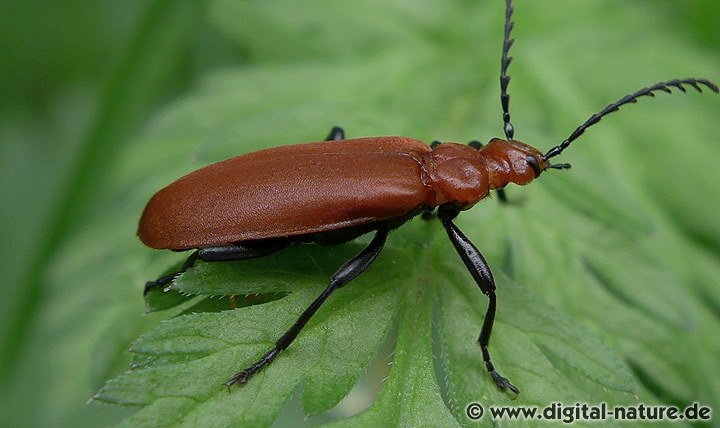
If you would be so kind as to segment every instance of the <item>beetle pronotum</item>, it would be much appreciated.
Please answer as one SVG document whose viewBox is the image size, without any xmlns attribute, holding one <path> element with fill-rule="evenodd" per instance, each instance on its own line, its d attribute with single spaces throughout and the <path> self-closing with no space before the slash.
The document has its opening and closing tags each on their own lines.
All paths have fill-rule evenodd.
<svg viewBox="0 0 720 428">
<path fill-rule="evenodd" d="M 513 26 L 511 0 L 506 0 L 506 7 L 500 78 L 504 139 L 494 138 L 485 146 L 478 144 L 434 143 L 429 146 L 417 140 L 404 137 L 371 137 L 345 140 L 342 128 L 333 128 L 325 141 L 273 148 L 243 155 L 204 167 L 181 178 L 155 194 L 147 205 L 140 220 L 138 235 L 147 246 L 158 249 L 194 250 L 179 271 L 147 283 L 144 291 L 166 285 L 196 262 L 238 260 L 264 256 L 281 250 L 291 244 L 312 242 L 341 243 L 373 231 L 374 237 L 364 250 L 339 268 L 326 288 L 264 356 L 228 380 L 227 386 L 242 385 L 271 362 L 290 345 L 308 321 L 328 297 L 367 269 L 382 250 L 389 232 L 418 214 L 435 210 L 455 249 L 489 303 L 478 340 L 486 367 L 499 389 L 519 393 L 519 389 L 495 370 L 488 349 L 496 308 L 495 284 L 490 268 L 481 253 L 453 222 L 459 212 L 470 208 L 494 190 L 501 192 L 508 183 L 527 184 L 549 169 L 567 169 L 569 164 L 553 164 L 549 160 L 559 155 L 601 118 L 640 97 L 676 88 L 684 92 L 686 84 L 700 91 L 702 85 L 718 93 L 718 86 L 706 79 L 674 79 L 643 88 L 610 104 L 578 127 L 563 142 L 544 153 L 515 139 L 509 111 L 508 70 L 511 60 L 508 54 L 513 42 L 510 36 Z"/>
</svg>

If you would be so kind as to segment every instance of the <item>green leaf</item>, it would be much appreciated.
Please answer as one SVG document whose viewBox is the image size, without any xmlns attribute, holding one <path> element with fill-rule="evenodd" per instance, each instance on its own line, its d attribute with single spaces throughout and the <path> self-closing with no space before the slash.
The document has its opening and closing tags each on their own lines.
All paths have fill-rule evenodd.
<svg viewBox="0 0 720 428">
<path fill-rule="evenodd" d="M 476 341 L 488 304 L 452 248 L 438 222 L 415 219 L 390 235 L 386 248 L 368 272 L 332 295 L 288 350 L 244 387 L 226 391 L 226 379 L 262 356 L 327 284 L 337 267 L 361 250 L 369 237 L 335 247 L 300 245 L 254 261 L 198 264 L 163 291 L 150 292 L 143 308 L 142 285 L 181 263 L 187 254 L 146 250 L 136 238 L 137 220 L 151 194 L 184 174 L 215 161 L 264 148 L 323 139 L 332 125 L 343 125 L 348 136 L 405 135 L 423 140 L 484 141 L 501 134 L 498 80 L 504 2 L 334 2 L 327 0 L 264 2 L 224 0 L 205 5 L 158 1 L 139 9 L 137 22 L 116 11 L 73 16 L 72 33 L 53 32 L 40 15 L 17 37 L 25 68 L 2 67 L 4 89 L 0 119 L 0 181 L 4 198 L 0 230 L 4 263 L 0 420 L 1 426 L 99 426 L 111 424 L 165 426 L 302 424 L 445 426 L 473 424 L 465 415 L 466 404 L 546 406 L 552 402 L 702 404 L 720 409 L 720 380 L 714 374 L 720 352 L 720 235 L 717 164 L 720 96 L 708 93 L 662 94 L 622 108 L 586 132 L 558 161 L 573 163 L 571 171 L 549 172 L 527 188 L 509 187 L 510 205 L 487 199 L 459 217 L 456 223 L 479 247 L 492 267 L 498 288 L 498 313 L 489 349 L 498 370 L 522 390 L 518 398 L 499 392 L 487 373 Z M 720 80 L 715 1 L 679 2 L 526 2 L 517 0 L 510 91 L 516 137 L 543 150 L 557 144 L 589 116 L 620 96 L 656 81 L 691 76 Z M 68 68 L 94 76 L 111 69 L 109 81 L 59 79 Z M 47 108 L 25 101 L 48 85 L 57 85 Z M 105 38 L 85 31 L 82 16 L 97 25 L 111 19 Z M 53 23 L 79 9 L 50 1 Z M 38 11 L 28 9 L 5 21 L 23 22 Z M 60 62 L 33 58 L 51 48 Z M 3 35 L 19 31 L 17 26 L 1 25 Z M 478 424 L 508 424 L 485 416 Z M 20 109 L 10 99 L 24 97 Z M 32 79 L 41 71 L 43 84 Z"/>
<path fill-rule="evenodd" d="M 212 296 L 224 311 L 188 309 L 142 336 L 134 345 L 133 370 L 108 382 L 95 397 L 100 401 L 144 407 L 127 424 L 154 424 L 158 414 L 177 415 L 169 424 L 270 425 L 296 392 L 306 416 L 330 414 L 342 425 L 461 425 L 467 423 L 464 411 L 468 403 L 547 405 L 555 401 L 625 404 L 638 400 L 683 405 L 713 397 L 688 388 L 701 375 L 687 364 L 702 359 L 692 328 L 717 325 L 717 317 L 704 315 L 688 284 L 697 280 L 667 266 L 679 254 L 657 250 L 681 247 L 695 254 L 701 251 L 672 224 L 659 199 L 651 199 L 641 165 L 647 157 L 640 144 L 627 143 L 624 126 L 638 132 L 631 115 L 649 115 L 642 122 L 663 126 L 651 117 L 659 110 L 673 116 L 678 104 L 711 122 L 707 112 L 719 100 L 689 95 L 676 99 L 650 101 L 603 121 L 563 156 L 577 167 L 566 173 L 549 173 L 530 189 L 509 188 L 513 204 L 504 207 L 490 201 L 462 216 L 459 223 L 482 249 L 497 273 L 499 309 L 490 350 L 498 369 L 523 390 L 516 400 L 498 390 L 485 370 L 476 341 L 487 304 L 437 225 L 417 219 L 391 235 L 386 249 L 369 271 L 330 298 L 290 347 L 246 386 L 227 392 L 223 384 L 235 373 L 258 360 L 327 284 L 335 269 L 363 248 L 358 242 L 337 247 L 297 246 L 260 259 L 223 263 L 199 263 L 168 286 L 169 294 Z M 164 170 L 142 177 L 145 193 L 193 168 L 238 153 L 296 141 L 321 139 L 327 129 L 306 124 L 344 124 L 349 135 L 364 134 L 364 121 L 371 121 L 373 133 L 406 133 L 423 138 L 430 127 L 412 121 L 392 123 L 411 110 L 414 117 L 436 117 L 434 125 L 463 124 L 460 129 L 474 128 L 477 99 L 495 99 L 491 84 L 470 94 L 464 87 L 478 88 L 477 76 L 461 72 L 471 67 L 494 70 L 495 59 L 467 58 L 467 33 L 444 36 L 458 39 L 447 51 L 433 50 L 442 40 L 423 31 L 440 24 L 421 14 L 416 35 L 403 30 L 402 49 L 370 52 L 359 62 L 334 56 L 343 49 L 313 41 L 338 31 L 336 22 L 320 27 L 314 13 L 301 14 L 296 5 L 278 15 L 252 4 L 218 3 L 212 13 L 239 44 L 264 47 L 257 60 L 272 64 L 211 74 L 193 94 L 165 112 L 142 146 L 184 147 L 164 151 Z M 596 78 L 587 90 L 589 102 L 561 86 L 594 74 L 584 70 L 598 66 L 590 61 L 566 76 L 546 76 L 548 58 L 559 54 L 548 38 L 535 37 L 514 49 L 513 106 L 533 97 L 556 103 L 559 117 L 531 127 L 542 111 L 536 103 L 514 108 L 518 134 L 557 143 L 560 135 L 606 103 L 635 88 Z M 396 321 L 397 337 L 390 345 L 393 366 L 378 394 L 366 410 L 347 419 L 332 411 L 354 388 L 386 341 Z M 303 42 L 315 45 L 304 53 L 307 63 L 297 63 L 300 52 L 271 40 L 268 29 L 237 26 L 248 13 L 257 24 L 278 19 L 275 38 L 309 25 L 318 31 Z M 485 15 L 456 8 L 446 12 L 456 26 Z M 667 157 L 683 155 L 670 141 L 659 142 Z M 383 115 L 363 113 L 356 105 L 377 105 Z M 129 152 L 129 161 L 153 165 L 139 152 Z M 672 342 L 691 350 L 684 365 Z M 257 305 L 257 293 L 283 293 Z M 561 30 L 570 47 L 582 51 L 567 30 Z M 242 307 L 231 311 L 230 295 L 238 295 Z M 389 5 L 377 25 L 398 12 Z M 446 100 L 449 106 L 441 109 L 427 99 Z M 386 92 L 405 95 L 387 102 Z M 274 64 L 286 61 L 296 64 L 290 69 Z M 598 94 L 595 84 L 609 88 Z M 501 26 L 500 13 L 492 25 Z"/>
<path fill-rule="evenodd" d="M 133 419 L 133 423 L 149 424 L 153 421 L 144 417 L 161 411 L 167 403 L 157 400 L 164 397 L 187 397 L 195 401 L 193 406 L 182 400 L 170 402 L 189 420 L 204 421 L 210 415 L 219 424 L 237 423 L 270 424 L 290 395 L 302 382 L 306 382 L 304 397 L 305 409 L 312 414 L 327 411 L 336 405 L 350 390 L 362 374 L 382 343 L 392 323 L 403 287 L 399 285 L 401 279 L 411 273 L 409 259 L 405 269 L 389 266 L 387 261 L 373 268 L 386 271 L 383 280 L 368 284 L 358 279 L 359 287 L 338 291 L 332 300 L 340 307 L 333 311 L 322 311 L 316 315 L 301 336 L 278 360 L 256 377 L 260 380 L 230 394 L 223 385 L 234 373 L 251 364 L 274 343 L 280 330 L 286 329 L 324 287 L 323 282 L 310 280 L 322 273 L 328 278 L 332 272 L 332 261 L 345 255 L 356 245 L 329 256 L 327 249 L 321 252 L 316 248 L 293 248 L 283 255 L 258 259 L 248 273 L 263 271 L 269 276 L 284 261 L 292 259 L 306 268 L 298 271 L 306 274 L 291 286 L 295 291 L 283 299 L 238 310 L 183 315 L 164 322 L 156 329 L 140 338 L 132 347 L 137 357 L 132 371 L 108 383 L 95 398 L 103 401 L 161 408 L 140 413 Z M 239 275 L 244 269 L 243 264 L 237 264 Z M 290 272 L 290 277 L 298 276 L 298 272 Z"/>
</svg>

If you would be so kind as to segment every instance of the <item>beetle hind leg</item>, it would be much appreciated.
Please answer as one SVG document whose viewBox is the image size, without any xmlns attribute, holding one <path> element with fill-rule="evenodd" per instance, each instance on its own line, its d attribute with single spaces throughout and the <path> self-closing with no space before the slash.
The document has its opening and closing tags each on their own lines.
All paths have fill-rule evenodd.
<svg viewBox="0 0 720 428">
<path fill-rule="evenodd" d="M 216 261 L 230 261 L 241 260 L 266 256 L 286 248 L 291 243 L 287 241 L 280 241 L 269 244 L 256 246 L 233 244 L 211 247 L 202 248 L 193 252 L 186 260 L 178 271 L 163 276 L 153 281 L 148 281 L 145 285 L 143 295 L 147 295 L 150 290 L 164 286 L 170 283 L 181 274 L 192 268 L 197 260 L 209 262 Z"/>
<path fill-rule="evenodd" d="M 198 258 L 199 251 L 194 251 L 186 260 L 178 271 L 163 276 L 153 281 L 147 281 L 144 287 L 143 295 L 147 295 L 150 290 L 157 288 L 163 287 L 168 284 L 172 282 L 175 278 L 189 269 L 193 266 L 195 262 Z"/>
<path fill-rule="evenodd" d="M 294 340 L 302 329 L 333 291 L 344 286 L 367 269 L 383 248 L 388 234 L 388 229 L 380 228 L 371 242 L 358 255 L 341 266 L 332 277 L 329 285 L 310 305 L 299 317 L 295 323 L 290 327 L 276 343 L 274 347 L 255 363 L 234 375 L 226 384 L 229 390 L 235 384 L 242 386 L 246 384 L 252 376 L 262 370 L 274 360 L 282 350 L 286 349 Z"/>
</svg>

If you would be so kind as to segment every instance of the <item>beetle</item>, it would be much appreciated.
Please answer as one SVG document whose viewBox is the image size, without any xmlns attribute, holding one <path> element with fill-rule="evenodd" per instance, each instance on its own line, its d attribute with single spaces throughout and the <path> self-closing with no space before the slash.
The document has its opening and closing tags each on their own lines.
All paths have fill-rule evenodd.
<svg viewBox="0 0 720 428">
<path fill-rule="evenodd" d="M 374 233 L 372 240 L 358 255 L 340 266 L 325 289 L 278 340 L 272 348 L 255 363 L 234 375 L 227 383 L 227 387 L 245 384 L 290 345 L 317 310 L 335 290 L 344 286 L 368 268 L 382 250 L 389 233 L 420 213 L 435 212 L 455 249 L 476 283 L 489 302 L 478 340 L 485 366 L 498 388 L 518 394 L 520 390 L 494 368 L 488 348 L 496 310 L 495 283 L 489 266 L 480 251 L 453 222 L 460 212 L 470 208 L 494 190 L 499 192 L 510 183 L 526 185 L 550 169 L 568 169 L 570 164 L 550 162 L 601 118 L 644 96 L 653 96 L 659 91 L 670 93 L 672 88 L 685 92 L 687 85 L 701 92 L 703 86 L 717 93 L 719 87 L 708 79 L 690 78 L 664 81 L 629 94 L 610 104 L 576 128 L 567 139 L 544 153 L 515 139 L 509 111 L 509 74 L 513 6 L 511 0 L 506 0 L 504 33 L 501 58 L 500 89 L 504 139 L 494 138 L 487 144 L 425 143 L 406 137 L 373 137 L 346 139 L 342 129 L 335 126 L 324 141 L 272 148 L 231 158 L 202 168 L 179 179 L 156 193 L 147 204 L 139 222 L 138 235 L 143 243 L 154 249 L 194 250 L 179 270 L 146 283 L 145 292 L 165 286 L 200 260 L 207 262 L 248 259 L 272 254 L 290 245 L 304 243 L 339 244 L 369 233 Z"/>
</svg>

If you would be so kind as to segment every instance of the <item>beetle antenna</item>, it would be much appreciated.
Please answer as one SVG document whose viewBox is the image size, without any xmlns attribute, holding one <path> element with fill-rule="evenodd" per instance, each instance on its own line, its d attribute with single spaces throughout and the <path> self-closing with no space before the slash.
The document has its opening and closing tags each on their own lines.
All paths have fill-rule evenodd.
<svg viewBox="0 0 720 428">
<path fill-rule="evenodd" d="M 572 134 L 559 145 L 552 148 L 544 155 L 545 159 L 551 158 L 560 154 L 576 139 L 583 134 L 586 129 L 600 121 L 601 118 L 608 114 L 619 110 L 619 107 L 631 103 L 635 103 L 640 96 L 649 96 L 654 97 L 654 91 L 663 91 L 668 93 L 672 93 L 671 88 L 676 88 L 685 93 L 686 91 L 682 84 L 688 84 L 698 91 L 702 92 L 701 84 L 705 86 L 716 93 L 720 91 L 716 84 L 706 79 L 686 78 L 688 79 L 674 79 L 669 81 L 657 83 L 649 87 L 643 88 L 631 94 L 627 95 L 615 102 L 610 104 L 598 113 L 594 114 L 585 122 L 572 132 Z"/>
<path fill-rule="evenodd" d="M 513 12 L 512 0 L 506 0 L 506 7 L 504 33 L 503 45 L 501 61 L 501 72 L 500 76 L 501 96 L 500 95 L 503 114 L 503 127 L 505 135 L 508 140 L 512 139 L 514 134 L 514 128 L 510 121 L 509 104 L 510 98 L 507 89 L 511 77 L 506 74 L 512 58 L 507 55 L 515 40 L 509 37 L 514 26 L 514 22 L 511 20 Z"/>
</svg>

